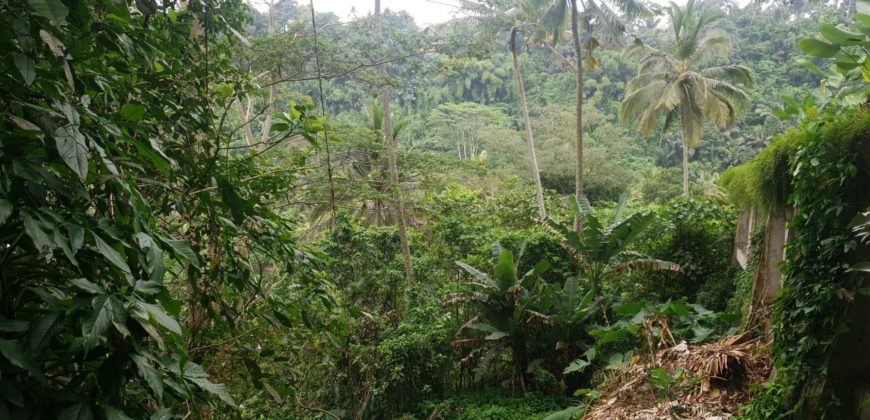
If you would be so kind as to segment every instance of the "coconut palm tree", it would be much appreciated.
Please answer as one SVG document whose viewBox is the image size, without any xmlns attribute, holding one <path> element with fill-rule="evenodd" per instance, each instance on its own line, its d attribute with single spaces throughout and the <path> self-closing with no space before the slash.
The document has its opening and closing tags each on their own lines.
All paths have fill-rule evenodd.
<svg viewBox="0 0 870 420">
<path fill-rule="evenodd" d="M 392 117 L 390 109 L 390 88 L 386 81 L 388 77 L 386 63 L 382 62 L 378 67 L 378 73 L 383 84 L 381 88 L 382 112 L 382 130 L 392 186 L 393 196 L 395 203 L 396 217 L 403 257 L 406 279 L 409 284 L 414 281 L 414 274 L 405 218 L 404 202 L 401 192 L 397 190 L 399 182 L 396 153 L 396 143 L 393 133 Z M 374 13 L 376 30 L 382 42 L 382 46 L 386 46 L 380 0 L 375 0 L 375 8 Z"/>
<path fill-rule="evenodd" d="M 716 24 L 725 16 L 720 10 L 698 7 L 694 0 L 689 0 L 684 8 L 673 3 L 665 10 L 670 17 L 673 39 L 669 49 L 662 51 L 648 47 L 637 41 L 633 50 L 642 56 L 637 76 L 626 84 L 625 96 L 620 109 L 620 119 L 633 123 L 636 119 L 638 130 L 644 135 L 650 135 L 664 117 L 662 132 L 667 132 L 679 120 L 682 130 L 682 158 L 684 195 L 688 196 L 688 161 L 689 149 L 699 146 L 703 133 L 705 120 L 710 120 L 723 130 L 733 127 L 739 111 L 750 102 L 746 91 L 755 84 L 750 68 L 736 64 L 717 64 L 717 60 L 727 59 L 732 49 L 731 37 Z"/>
<path fill-rule="evenodd" d="M 541 7 L 533 1 L 524 0 L 511 4 L 491 4 L 484 1 L 465 2 L 465 8 L 472 14 L 483 18 L 483 31 L 479 36 L 487 38 L 503 33 L 506 28 L 510 28 L 508 47 L 511 54 L 515 81 L 519 98 L 532 175 L 535 186 L 536 199 L 540 221 L 546 220 L 546 211 L 540 174 L 534 142 L 534 138 L 530 120 L 525 86 L 519 61 L 519 55 L 524 47 L 542 37 L 540 26 L 535 24 L 541 17 Z"/>
<path fill-rule="evenodd" d="M 574 68 L 575 76 L 575 105 L 576 109 L 575 122 L 575 197 L 578 201 L 583 196 L 583 122 L 582 118 L 583 98 L 583 81 L 584 61 L 589 65 L 596 65 L 592 53 L 595 49 L 603 45 L 619 45 L 626 31 L 624 19 L 651 15 L 651 11 L 639 0 L 521 0 L 534 2 L 545 9 L 540 22 L 551 35 L 552 46 L 556 44 L 565 30 L 565 24 L 570 23 L 575 60 Z M 580 219 L 575 220 L 575 230 L 579 228 Z M 578 7 L 578 2 L 582 8 Z"/>
<path fill-rule="evenodd" d="M 540 175 L 529 114 L 525 88 L 519 63 L 518 54 L 517 36 L 519 32 L 519 28 L 515 27 L 511 29 L 509 50 L 511 51 L 515 80 L 517 85 L 524 124 L 526 138 L 532 174 L 535 185 L 536 197 L 539 213 L 539 217 L 542 221 L 546 219 L 546 212 Z"/>
</svg>

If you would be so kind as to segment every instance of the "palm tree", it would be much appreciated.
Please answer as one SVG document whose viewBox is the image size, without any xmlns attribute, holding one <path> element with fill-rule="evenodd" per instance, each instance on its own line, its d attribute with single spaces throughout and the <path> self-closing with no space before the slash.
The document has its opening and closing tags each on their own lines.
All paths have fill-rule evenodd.
<svg viewBox="0 0 870 420">
<path fill-rule="evenodd" d="M 407 283 L 411 284 L 414 280 L 412 260 L 406 225 L 404 203 L 401 192 L 397 190 L 399 182 L 396 153 L 396 142 L 394 137 L 391 111 L 390 106 L 390 88 L 386 80 L 388 76 L 385 61 L 378 66 L 378 73 L 383 84 L 381 93 L 382 107 L 382 130 L 392 186 L 393 196 L 395 202 L 396 218 L 399 234 Z M 384 46 L 386 41 L 383 28 L 380 0 L 375 0 L 375 8 L 374 12 L 376 29 Z"/>
<path fill-rule="evenodd" d="M 625 96 L 620 109 L 620 118 L 624 121 L 637 121 L 638 130 L 644 135 L 649 135 L 656 127 L 659 121 L 664 117 L 662 132 L 667 132 L 678 119 L 682 128 L 682 146 L 683 188 L 685 197 L 689 195 L 688 178 L 688 149 L 698 147 L 703 134 L 705 120 L 709 119 L 722 130 L 733 127 L 739 110 L 745 107 L 749 101 L 746 91 L 755 84 L 750 69 L 742 65 L 732 64 L 707 66 L 719 59 L 726 59 L 730 54 L 732 47 L 730 36 L 716 25 L 725 15 L 720 11 L 709 8 L 697 8 L 694 0 L 689 0 L 684 9 L 672 2 L 666 10 L 671 19 L 673 42 L 668 51 L 661 51 L 645 46 L 638 41 L 633 49 L 642 53 L 638 75 L 626 84 Z"/>
<path fill-rule="evenodd" d="M 546 212 L 540 175 L 536 154 L 532 129 L 529 114 L 525 88 L 519 64 L 517 48 L 517 36 L 519 29 L 515 27 L 511 29 L 510 40 L 510 48 L 515 79 L 519 93 L 521 109 L 524 123 L 527 146 L 529 150 L 529 156 L 532 174 L 535 185 L 537 203 L 539 212 L 539 216 L 542 221 L 546 219 Z"/>
<path fill-rule="evenodd" d="M 520 1 L 515 7 L 505 10 L 511 4 L 489 4 L 485 2 L 470 2 L 465 4 L 466 9 L 475 15 L 481 15 L 485 17 L 482 36 L 487 38 L 503 32 L 505 28 L 510 26 L 508 48 L 511 54 L 515 81 L 519 97 L 533 180 L 535 184 L 536 199 L 540 221 L 547 219 L 539 168 L 534 143 L 534 138 L 529 115 L 528 104 L 523 78 L 519 62 L 519 54 L 529 41 L 540 39 L 539 29 L 534 23 L 540 19 L 540 6 L 531 1 Z M 532 36 L 524 36 L 525 42 L 520 45 L 520 38 L 522 34 Z"/>
<path fill-rule="evenodd" d="M 605 44 L 619 44 L 625 32 L 625 25 L 622 18 L 632 18 L 649 15 L 650 11 L 640 0 L 608 0 L 609 4 L 601 0 L 580 0 L 582 11 L 578 8 L 578 0 L 522 0 L 533 2 L 546 8 L 541 22 L 551 34 L 552 45 L 556 44 L 564 31 L 566 22 L 570 22 L 573 48 L 575 57 L 575 104 L 576 108 L 575 123 L 575 199 L 580 200 L 583 195 L 583 122 L 582 118 L 583 98 L 583 80 L 584 60 L 595 65 L 591 53 L 598 47 Z M 580 218 L 575 218 L 575 230 L 579 229 Z M 581 43 L 581 28 L 585 34 Z M 614 8 L 621 12 L 621 17 Z M 584 46 L 587 53 L 583 55 Z"/>
</svg>

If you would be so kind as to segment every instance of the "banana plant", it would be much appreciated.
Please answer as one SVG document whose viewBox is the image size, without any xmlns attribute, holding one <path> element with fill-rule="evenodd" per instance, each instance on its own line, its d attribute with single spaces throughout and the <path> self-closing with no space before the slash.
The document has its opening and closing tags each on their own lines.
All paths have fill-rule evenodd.
<svg viewBox="0 0 870 420">
<path fill-rule="evenodd" d="M 621 220 L 628 196 L 623 195 L 614 213 L 606 223 L 601 221 L 593 208 L 584 196 L 578 200 L 574 197 L 569 197 L 569 204 L 582 222 L 580 231 L 575 231 L 571 225 L 550 218 L 546 224 L 553 232 L 560 236 L 563 244 L 581 264 L 580 278 L 587 280 L 593 297 L 600 297 L 603 284 L 618 276 L 634 271 L 654 271 L 658 270 L 681 271 L 679 264 L 652 258 L 626 249 L 653 221 L 654 215 L 649 212 L 635 213 Z"/>
<path fill-rule="evenodd" d="M 509 349 L 511 353 L 515 380 L 525 389 L 524 377 L 528 363 L 527 352 L 527 343 L 531 334 L 537 326 L 550 324 L 550 318 L 535 310 L 536 295 L 534 291 L 540 280 L 540 276 L 549 269 L 550 265 L 545 259 L 536 264 L 533 269 L 522 275 L 518 274 L 518 266 L 525 247 L 523 243 L 516 259 L 510 250 L 505 250 L 497 242 L 493 247 L 494 260 L 492 276 L 460 261 L 456 261 L 457 265 L 470 274 L 474 279 L 471 283 L 472 291 L 459 299 L 453 299 L 453 303 L 461 301 L 472 303 L 478 313 L 462 326 L 455 335 L 453 343 L 454 347 L 474 347 L 465 360 L 480 358 L 480 369 L 486 369 L 486 363 L 502 350 Z M 471 330 L 486 333 L 482 338 L 479 333 L 469 338 L 461 338 Z"/>
</svg>

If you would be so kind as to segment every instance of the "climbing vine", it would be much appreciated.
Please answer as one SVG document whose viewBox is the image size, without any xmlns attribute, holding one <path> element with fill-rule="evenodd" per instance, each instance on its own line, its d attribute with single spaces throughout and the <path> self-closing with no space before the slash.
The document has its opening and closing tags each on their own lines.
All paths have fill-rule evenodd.
<svg viewBox="0 0 870 420">
<path fill-rule="evenodd" d="M 795 415 L 818 416 L 822 413 L 835 416 L 839 411 L 837 395 L 826 395 L 832 391 L 825 388 L 830 356 L 838 337 L 848 330 L 844 317 L 860 280 L 857 274 L 847 272 L 851 264 L 857 262 L 859 240 L 849 227 L 850 221 L 870 203 L 866 190 L 870 177 L 866 148 L 870 133 L 870 112 L 855 111 L 829 123 L 823 123 L 804 130 L 805 140 L 789 162 L 792 192 L 788 200 L 796 210 L 790 226 L 791 236 L 787 247 L 782 290 L 776 305 L 774 324 L 774 349 L 777 376 L 743 413 L 751 418 L 783 418 Z"/>
</svg>

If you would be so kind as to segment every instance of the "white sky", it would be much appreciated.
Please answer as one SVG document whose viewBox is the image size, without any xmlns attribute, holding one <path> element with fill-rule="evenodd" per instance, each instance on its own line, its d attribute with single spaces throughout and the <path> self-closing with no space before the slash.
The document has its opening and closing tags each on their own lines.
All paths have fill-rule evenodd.
<svg viewBox="0 0 870 420">
<path fill-rule="evenodd" d="M 383 10 L 390 9 L 395 11 L 400 10 L 405 10 L 413 16 L 418 25 L 424 26 L 430 24 L 440 23 L 451 19 L 457 11 L 457 2 L 453 0 L 381 0 L 381 6 Z M 352 9 L 358 17 L 373 12 L 374 0 L 314 0 L 314 6 L 317 12 L 333 12 L 343 20 L 347 20 L 353 16 Z M 308 2 L 300 0 L 300 5 Z"/>
<path fill-rule="evenodd" d="M 458 9 L 458 2 L 454 0 L 381 0 L 381 9 L 404 10 L 413 16 L 418 25 L 423 26 L 444 22 L 456 16 Z M 333 12 L 343 20 L 349 20 L 355 16 L 364 16 L 374 10 L 374 0 L 314 0 L 314 6 L 317 12 Z M 652 0 L 653 2 L 664 5 L 668 4 L 669 0 Z M 745 5 L 750 0 L 737 0 L 738 4 Z M 298 4 L 307 4 L 307 0 L 298 0 Z M 675 0 L 681 4 L 686 0 Z"/>
</svg>

